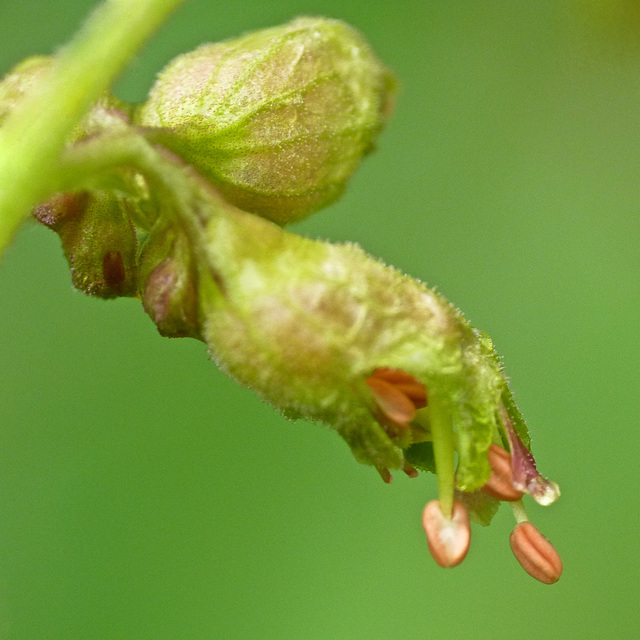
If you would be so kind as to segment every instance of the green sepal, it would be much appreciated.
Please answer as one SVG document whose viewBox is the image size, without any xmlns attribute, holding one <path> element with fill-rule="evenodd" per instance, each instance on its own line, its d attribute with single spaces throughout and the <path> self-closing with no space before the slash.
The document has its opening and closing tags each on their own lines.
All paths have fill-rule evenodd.
<svg viewBox="0 0 640 640">
<path fill-rule="evenodd" d="M 104 298 L 137 295 L 137 236 L 131 221 L 131 202 L 104 191 L 59 194 L 34 210 L 35 217 L 59 235 L 64 253 L 69 265 L 73 286 L 89 295 Z"/>
</svg>

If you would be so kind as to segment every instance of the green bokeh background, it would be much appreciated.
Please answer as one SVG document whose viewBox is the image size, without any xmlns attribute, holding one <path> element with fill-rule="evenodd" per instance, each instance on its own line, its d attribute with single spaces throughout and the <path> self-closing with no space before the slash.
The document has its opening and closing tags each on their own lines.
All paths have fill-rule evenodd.
<svg viewBox="0 0 640 640">
<path fill-rule="evenodd" d="M 0 264 L 0 638 L 10 640 L 374 639 L 633 638 L 640 637 L 638 515 L 640 253 L 640 20 L 636 2 L 584 0 L 512 2 L 325 0 L 189 1 L 147 46 L 118 83 L 117 93 L 127 100 L 142 100 L 156 72 L 178 52 L 307 13 L 342 18 L 360 28 L 402 81 L 395 117 L 341 201 L 296 227 L 299 232 L 328 239 L 357 241 L 374 255 L 435 286 L 494 338 L 532 432 L 540 470 L 561 483 L 563 498 L 549 509 L 531 506 L 529 514 L 562 554 L 566 573 L 554 587 L 533 582 L 517 565 L 507 543 L 514 519 L 504 506 L 490 528 L 475 528 L 469 558 L 456 570 L 442 570 L 430 559 L 419 520 L 422 507 L 436 491 L 433 477 L 397 478 L 386 487 L 372 470 L 356 463 L 335 433 L 317 425 L 289 422 L 217 371 L 199 342 L 161 339 L 135 300 L 104 302 L 73 292 L 57 238 L 46 229 L 27 224 Z M 0 0 L 0 72 L 32 53 L 51 53 L 70 37 L 94 3 L 90 0 Z"/>
</svg>

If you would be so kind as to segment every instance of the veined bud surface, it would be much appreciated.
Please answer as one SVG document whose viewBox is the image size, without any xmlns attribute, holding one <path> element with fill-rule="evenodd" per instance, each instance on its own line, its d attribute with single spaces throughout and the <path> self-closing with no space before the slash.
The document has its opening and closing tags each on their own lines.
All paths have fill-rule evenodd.
<svg viewBox="0 0 640 640">
<path fill-rule="evenodd" d="M 372 150 L 375 139 L 390 114 L 395 86 L 394 77 L 377 59 L 369 46 L 358 32 L 340 21 L 317 18 L 300 18 L 287 25 L 251 33 L 235 40 L 202 46 L 194 51 L 177 57 L 159 76 L 146 102 L 136 114 L 136 124 L 157 129 L 156 135 L 161 142 L 192 164 L 221 190 L 226 198 L 241 209 L 262 215 L 282 224 L 298 220 L 339 197 L 363 156 Z"/>
<path fill-rule="evenodd" d="M 135 231 L 130 220 L 129 203 L 105 192 L 95 191 L 62 194 L 35 208 L 34 214 L 38 220 L 56 232 L 60 237 L 64 253 L 69 265 L 73 286 L 89 295 L 105 298 L 136 295 L 136 264 L 137 240 Z"/>
</svg>

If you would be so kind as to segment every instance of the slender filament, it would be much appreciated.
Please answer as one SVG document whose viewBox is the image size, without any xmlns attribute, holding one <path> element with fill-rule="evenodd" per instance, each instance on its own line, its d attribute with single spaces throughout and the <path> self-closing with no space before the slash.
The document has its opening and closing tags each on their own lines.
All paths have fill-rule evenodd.
<svg viewBox="0 0 640 640">
<path fill-rule="evenodd" d="M 529 521 L 528 515 L 526 509 L 522 500 L 511 502 L 509 503 L 512 509 L 515 519 L 518 524 Z"/>
<path fill-rule="evenodd" d="M 432 437 L 436 470 L 437 474 L 440 509 L 445 518 L 451 519 L 453 506 L 455 482 L 455 442 L 451 415 L 447 405 L 437 393 L 430 393 L 429 398 L 428 421 Z"/>
</svg>

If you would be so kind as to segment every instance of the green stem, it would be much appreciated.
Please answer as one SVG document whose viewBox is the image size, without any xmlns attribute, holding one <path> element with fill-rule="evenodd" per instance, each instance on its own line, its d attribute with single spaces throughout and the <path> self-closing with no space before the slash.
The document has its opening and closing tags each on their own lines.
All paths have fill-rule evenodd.
<svg viewBox="0 0 640 640">
<path fill-rule="evenodd" d="M 455 437 L 453 432 L 451 414 L 447 404 L 438 394 L 432 393 L 429 396 L 429 423 L 432 436 L 435 461 L 438 483 L 440 510 L 445 517 L 451 519 L 452 513 L 455 484 Z"/>
<path fill-rule="evenodd" d="M 117 182 L 124 169 L 132 169 L 143 177 L 152 194 L 152 207 L 162 218 L 180 227 L 188 239 L 202 287 L 206 286 L 211 299 L 219 299 L 222 294 L 215 276 L 215 265 L 211 265 L 204 226 L 211 216 L 216 215 L 231 218 L 235 208 L 222 200 L 209 186 L 204 184 L 196 173 L 178 157 L 152 145 L 136 129 L 131 128 L 117 134 L 98 136 L 72 146 L 61 154 L 58 164 L 61 176 L 61 188 L 66 191 L 101 188 L 109 188 L 115 176 Z M 120 179 L 121 187 L 127 183 Z M 207 191 L 205 196 L 200 190 Z"/>
<path fill-rule="evenodd" d="M 57 190 L 58 173 L 51 170 L 68 136 L 87 110 L 111 85 L 123 68 L 149 36 L 183 0 L 108 0 L 95 11 L 75 38 L 59 55 L 45 83 L 26 98 L 23 104 L 7 118 L 0 132 L 0 255 L 12 239 L 17 229 L 35 205 Z"/>
<path fill-rule="evenodd" d="M 510 502 L 510 505 L 517 523 L 528 522 L 529 520 L 523 501 L 519 500 L 520 501 Z"/>
<path fill-rule="evenodd" d="M 197 196 L 194 190 L 194 178 L 189 178 L 181 161 L 173 156 L 164 154 L 153 146 L 133 128 L 124 132 L 112 135 L 98 136 L 80 144 L 75 145 L 61 154 L 59 165 L 61 174 L 60 187 L 65 191 L 100 188 L 104 180 L 107 184 L 125 168 L 130 168 L 143 175 L 152 193 L 158 209 L 163 211 L 167 218 L 180 225 L 190 239 L 192 249 L 201 264 L 206 262 L 206 251 L 203 245 L 202 220 L 203 214 L 197 205 Z"/>
</svg>

